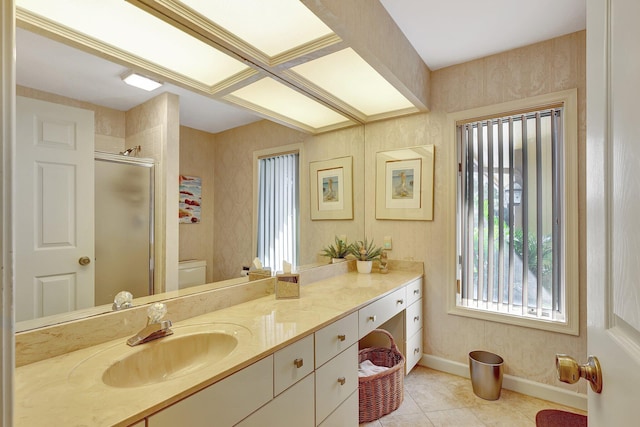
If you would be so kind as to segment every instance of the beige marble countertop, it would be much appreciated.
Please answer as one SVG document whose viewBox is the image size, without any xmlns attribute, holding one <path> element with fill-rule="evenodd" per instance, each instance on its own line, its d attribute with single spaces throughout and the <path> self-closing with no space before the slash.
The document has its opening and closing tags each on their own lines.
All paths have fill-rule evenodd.
<svg viewBox="0 0 640 427">
<path fill-rule="evenodd" d="M 14 421 L 16 426 L 127 426 L 257 361 L 266 356 L 381 297 L 423 275 L 421 262 L 418 267 L 405 270 L 394 270 L 385 275 L 375 273 L 369 274 L 348 273 L 303 286 L 300 299 L 277 300 L 271 295 L 174 323 L 174 336 L 178 336 L 196 325 L 200 328 L 233 329 L 239 332 L 239 343 L 230 355 L 222 360 L 174 378 L 149 385 L 125 388 L 110 387 L 102 382 L 102 371 L 117 357 L 137 349 L 127 346 L 124 339 L 118 339 L 20 367 L 15 370 Z M 165 317 L 171 319 L 171 311 Z"/>
</svg>

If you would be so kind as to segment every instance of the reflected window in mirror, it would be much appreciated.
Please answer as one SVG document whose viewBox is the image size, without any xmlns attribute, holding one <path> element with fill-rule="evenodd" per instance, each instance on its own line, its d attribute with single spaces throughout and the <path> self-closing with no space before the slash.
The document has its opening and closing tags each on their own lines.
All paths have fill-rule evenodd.
<svg viewBox="0 0 640 427">
<path fill-rule="evenodd" d="M 298 257 L 299 211 L 299 152 L 294 152 L 259 158 L 258 164 L 257 255 L 264 267 L 270 267 L 272 271 L 280 270 L 284 260 L 292 265 L 297 265 Z"/>
</svg>

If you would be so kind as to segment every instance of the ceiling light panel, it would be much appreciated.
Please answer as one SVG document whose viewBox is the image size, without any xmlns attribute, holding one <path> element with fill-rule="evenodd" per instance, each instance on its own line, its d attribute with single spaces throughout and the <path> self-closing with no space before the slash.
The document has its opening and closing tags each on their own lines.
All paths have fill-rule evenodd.
<svg viewBox="0 0 640 427">
<path fill-rule="evenodd" d="M 356 109 L 369 118 L 380 115 L 385 115 L 391 112 L 398 111 L 417 110 L 415 106 L 352 49 L 348 48 L 291 68 L 291 70 L 314 85 L 331 94 L 350 106 Z"/>
<path fill-rule="evenodd" d="M 332 30 L 298 0 L 188 0 L 183 0 L 175 3 L 182 3 L 207 19 L 243 40 L 268 56 L 272 57 L 326 36 L 333 34 Z"/>
<path fill-rule="evenodd" d="M 190 78 L 207 86 L 212 86 L 248 69 L 247 65 L 229 56 L 142 10 L 122 0 L 16 0 L 17 6 L 98 40 L 119 48 L 124 51 Z"/>
<path fill-rule="evenodd" d="M 341 114 L 279 82 L 269 77 L 266 77 L 260 80 L 233 92 L 226 99 L 265 115 L 275 118 L 311 132 L 316 132 L 328 129 L 335 129 L 351 125 L 355 123 Z"/>
</svg>

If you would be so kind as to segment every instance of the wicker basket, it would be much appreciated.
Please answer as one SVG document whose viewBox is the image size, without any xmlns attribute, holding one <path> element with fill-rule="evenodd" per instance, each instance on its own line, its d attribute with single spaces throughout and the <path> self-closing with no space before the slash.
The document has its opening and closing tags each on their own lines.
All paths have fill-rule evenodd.
<svg viewBox="0 0 640 427">
<path fill-rule="evenodd" d="M 366 348 L 359 351 L 359 363 L 368 360 L 378 366 L 384 366 L 391 369 L 366 377 L 359 377 L 359 423 L 366 423 L 377 419 L 397 409 L 403 401 L 404 393 L 403 383 L 405 359 L 398 349 L 391 334 L 383 329 L 377 329 L 372 332 L 385 334 L 389 339 L 391 348 Z"/>
</svg>

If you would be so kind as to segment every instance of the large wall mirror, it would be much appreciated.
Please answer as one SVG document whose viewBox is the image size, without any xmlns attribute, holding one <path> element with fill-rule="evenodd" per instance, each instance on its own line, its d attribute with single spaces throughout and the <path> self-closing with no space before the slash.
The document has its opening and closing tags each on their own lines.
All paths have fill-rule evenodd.
<svg viewBox="0 0 640 427">
<path fill-rule="evenodd" d="M 301 157 L 300 264 L 311 264 L 318 261 L 318 254 L 322 247 L 332 242 L 334 235 L 345 235 L 353 240 L 362 238 L 364 231 L 364 126 L 353 126 L 340 130 L 314 135 L 266 121 L 252 113 L 238 109 L 170 84 L 150 93 L 126 86 L 120 79 L 126 67 L 19 27 L 17 31 L 17 93 L 22 98 L 42 100 L 60 105 L 93 109 L 95 142 L 89 162 L 95 162 L 94 150 L 114 153 L 115 157 L 133 147 L 141 147 L 138 157 L 152 157 L 153 144 L 144 141 L 165 138 L 164 134 L 155 127 L 127 135 L 127 128 L 135 128 L 142 115 L 126 115 L 129 111 L 154 99 L 164 92 L 174 93 L 179 101 L 179 113 L 168 127 L 183 126 L 210 134 L 212 143 L 224 148 L 213 152 L 222 155 L 209 159 L 217 173 L 216 177 L 247 172 L 249 177 L 241 191 L 231 194 L 221 191 L 214 193 L 215 209 L 202 215 L 213 215 L 215 225 L 209 238 L 214 248 L 213 259 L 208 264 L 216 263 L 216 281 L 240 277 L 241 265 L 249 263 L 255 251 L 245 242 L 252 242 L 251 220 L 253 199 L 250 176 L 252 153 L 257 150 L 300 142 L 305 154 Z M 353 157 L 353 220 L 312 221 L 309 214 L 308 163 L 345 156 Z M 39 316 L 20 313 L 21 307 L 16 304 L 17 316 L 16 332 L 111 311 L 111 302 L 102 302 L 96 307 L 92 304 L 85 305 L 83 309 L 48 316 L 46 311 Z M 155 186 L 157 200 L 162 198 L 162 176 L 167 174 L 166 166 L 155 163 L 155 173 L 161 184 Z M 176 276 L 177 265 L 172 260 L 156 270 L 156 274 Z M 21 206 L 16 197 L 29 192 L 29 185 L 17 180 L 14 206 Z M 175 239 L 167 239 L 161 251 L 178 250 L 180 236 L 178 231 Z M 128 186 L 141 194 L 139 178 L 131 176 L 129 183 L 121 183 L 123 192 Z M 101 224 L 99 220 L 94 226 L 76 228 L 79 234 L 95 235 Z M 156 203 L 154 218 L 162 217 L 172 207 L 168 204 Z M 218 243 L 230 240 L 243 243 L 234 253 Z M 167 229 L 178 230 L 177 220 L 167 215 Z M 179 173 L 191 156 L 184 156 L 172 173 Z M 33 280 L 18 279 L 14 285 L 17 290 Z M 157 292 L 153 299 L 172 297 L 177 294 Z M 22 249 L 18 247 L 15 258 L 20 263 Z M 23 230 L 16 228 L 16 240 L 20 240 Z M 56 298 L 59 294 L 54 293 L 37 298 Z M 125 274 L 129 266 L 125 263 L 119 267 Z M 52 262 L 46 256 L 37 262 Z M 100 259 L 91 259 L 92 264 L 99 265 Z M 93 293 L 100 294 L 99 290 L 93 288 Z M 54 199 L 51 206 L 58 206 Z"/>
</svg>

